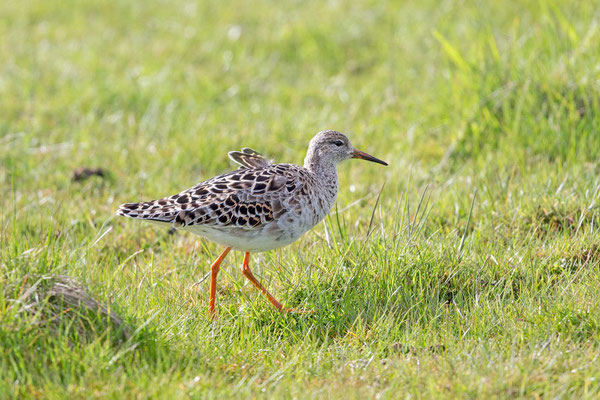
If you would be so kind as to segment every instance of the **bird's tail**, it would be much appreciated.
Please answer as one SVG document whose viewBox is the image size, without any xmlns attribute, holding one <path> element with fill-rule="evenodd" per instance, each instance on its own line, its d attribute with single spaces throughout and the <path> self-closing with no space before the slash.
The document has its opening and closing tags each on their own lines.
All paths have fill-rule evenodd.
<svg viewBox="0 0 600 400">
<path fill-rule="evenodd" d="M 156 200 L 146 202 L 132 203 L 121 204 L 115 214 L 126 217 L 146 220 L 167 223 L 173 223 L 178 212 L 172 205 L 167 203 L 164 199 Z"/>
</svg>

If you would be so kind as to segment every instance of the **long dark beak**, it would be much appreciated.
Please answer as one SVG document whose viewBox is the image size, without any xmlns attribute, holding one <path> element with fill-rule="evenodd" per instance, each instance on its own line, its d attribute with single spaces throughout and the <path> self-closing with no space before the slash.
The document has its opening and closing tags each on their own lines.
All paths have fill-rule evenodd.
<svg viewBox="0 0 600 400">
<path fill-rule="evenodd" d="M 361 159 L 381 164 L 386 166 L 388 165 L 386 162 L 379 159 L 364 152 L 357 150 L 355 150 L 351 158 L 354 158 Z"/>
</svg>

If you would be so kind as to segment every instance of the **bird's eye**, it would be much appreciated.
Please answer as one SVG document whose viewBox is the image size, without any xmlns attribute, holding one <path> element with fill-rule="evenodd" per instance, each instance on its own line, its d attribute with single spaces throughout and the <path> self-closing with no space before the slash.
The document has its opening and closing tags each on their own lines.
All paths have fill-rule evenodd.
<svg viewBox="0 0 600 400">
<path fill-rule="evenodd" d="M 343 145 L 343 142 L 340 140 L 334 140 L 332 143 L 337 146 L 338 146 L 338 147 Z"/>
</svg>

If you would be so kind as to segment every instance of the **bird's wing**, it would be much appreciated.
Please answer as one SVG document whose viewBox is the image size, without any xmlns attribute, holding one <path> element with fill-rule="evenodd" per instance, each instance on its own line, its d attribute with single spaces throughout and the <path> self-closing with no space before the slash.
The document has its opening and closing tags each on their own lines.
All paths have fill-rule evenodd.
<svg viewBox="0 0 600 400">
<path fill-rule="evenodd" d="M 128 217 L 174 224 L 178 228 L 193 225 L 228 226 L 247 229 L 254 229 L 278 219 L 290 206 L 297 203 L 296 197 L 307 195 L 304 176 L 308 175 L 302 167 L 289 164 L 272 164 L 264 168 L 256 169 L 241 169 L 218 176 L 172 196 L 146 202 L 122 204 L 116 214 Z"/>
<path fill-rule="evenodd" d="M 265 167 L 272 164 L 272 162 L 268 160 L 261 154 L 252 149 L 243 147 L 241 151 L 232 151 L 228 153 L 229 158 L 233 161 L 241 166 L 241 168 L 256 169 Z"/>
</svg>

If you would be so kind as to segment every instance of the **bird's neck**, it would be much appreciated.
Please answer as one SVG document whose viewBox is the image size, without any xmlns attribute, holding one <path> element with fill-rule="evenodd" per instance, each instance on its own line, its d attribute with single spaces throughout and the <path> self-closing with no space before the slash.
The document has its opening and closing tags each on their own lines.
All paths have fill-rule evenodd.
<svg viewBox="0 0 600 400">
<path fill-rule="evenodd" d="M 323 201 L 322 207 L 325 213 L 327 213 L 335 201 L 338 190 L 338 180 L 336 163 L 313 156 L 309 153 L 305 159 L 304 164 L 304 168 L 311 172 L 318 187 L 318 190 L 322 195 L 320 200 Z"/>
<path fill-rule="evenodd" d="M 305 168 L 313 173 L 318 177 L 328 178 L 329 179 L 334 178 L 337 183 L 337 172 L 336 163 L 328 159 L 321 158 L 317 153 L 309 150 L 305 158 L 304 163 L 304 168 Z"/>
</svg>

